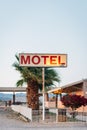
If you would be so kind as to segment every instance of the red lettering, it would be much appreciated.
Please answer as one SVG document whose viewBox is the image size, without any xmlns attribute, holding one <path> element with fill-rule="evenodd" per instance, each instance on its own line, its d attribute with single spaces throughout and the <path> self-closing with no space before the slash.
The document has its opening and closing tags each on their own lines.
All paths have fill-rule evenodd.
<svg viewBox="0 0 87 130">
<path fill-rule="evenodd" d="M 48 63 L 47 62 L 47 58 L 49 58 L 49 56 L 41 56 L 44 60 L 44 64 Z"/>
<path fill-rule="evenodd" d="M 20 60 L 21 64 L 30 64 L 30 56 L 26 56 L 26 57 L 22 55 L 21 56 L 21 62 Z"/>
<path fill-rule="evenodd" d="M 57 59 L 56 61 L 57 57 L 58 56 L 50 56 L 50 64 L 57 64 Z"/>
<path fill-rule="evenodd" d="M 40 57 L 38 56 L 33 56 L 32 59 L 32 63 L 35 64 L 39 64 L 40 62 Z"/>
<path fill-rule="evenodd" d="M 58 56 L 58 63 L 61 65 L 65 65 L 64 61 L 62 64 L 61 60 L 61 56 Z"/>
<path fill-rule="evenodd" d="M 30 65 L 35 66 L 35 65 L 38 66 L 40 65 L 41 66 L 66 66 L 66 57 L 63 56 L 65 55 L 50 55 L 52 54 L 48 55 L 36 55 L 38 54 L 34 55 L 30 55 L 26 54 L 27 55 L 22 54 L 19 56 L 20 60 L 20 65 L 24 66 L 22 65 L 28 66 L 32 66 Z"/>
<path fill-rule="evenodd" d="M 58 56 L 58 61 L 59 65 L 61 62 L 61 58 L 62 57 Z"/>
</svg>

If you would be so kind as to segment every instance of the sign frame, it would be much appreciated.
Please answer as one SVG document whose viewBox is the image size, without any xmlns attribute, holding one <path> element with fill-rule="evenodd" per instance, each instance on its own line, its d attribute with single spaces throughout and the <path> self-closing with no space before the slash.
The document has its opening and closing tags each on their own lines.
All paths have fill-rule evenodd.
<svg viewBox="0 0 87 130">
<path fill-rule="evenodd" d="M 55 53 L 19 53 L 19 62 L 20 66 L 33 67 L 57 67 L 62 68 L 60 67 L 64 68 L 62 67 L 67 67 L 67 54 Z M 28 64 L 24 64 L 20 63 L 23 62 L 23 61 L 24 60 L 24 62 L 25 62 L 32 62 Z M 35 58 L 39 59 L 37 60 L 39 61 L 34 61 Z M 37 64 L 41 61 L 43 65 L 42 66 L 40 62 L 40 64 Z M 47 62 L 45 63 L 49 62 L 48 65 L 46 63 L 44 66 L 43 61 L 44 63 Z M 25 58 L 26 55 L 27 57 L 27 59 L 24 59 Z M 65 61 L 63 64 L 63 59 Z M 23 59 L 22 59 L 21 60 L 21 55 L 22 57 Z M 35 63 L 32 63 L 33 61 Z M 52 64 L 50 64 L 51 61 Z"/>
</svg>

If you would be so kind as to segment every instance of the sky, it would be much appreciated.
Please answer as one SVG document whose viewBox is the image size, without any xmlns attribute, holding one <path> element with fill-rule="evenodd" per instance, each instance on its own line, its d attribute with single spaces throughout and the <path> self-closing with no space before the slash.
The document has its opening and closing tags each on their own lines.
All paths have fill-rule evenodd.
<svg viewBox="0 0 87 130">
<path fill-rule="evenodd" d="M 15 58 L 15 54 L 18 54 L 22 52 L 27 53 L 60 53 L 67 54 L 68 56 L 68 64 L 66 68 L 55 68 L 59 75 L 60 75 L 61 81 L 60 86 L 75 82 L 87 78 L 87 0 L 0 0 L 0 87 L 14 87 L 16 86 L 16 82 L 20 79 L 20 75 L 15 69 L 12 65 L 16 60 Z"/>
</svg>

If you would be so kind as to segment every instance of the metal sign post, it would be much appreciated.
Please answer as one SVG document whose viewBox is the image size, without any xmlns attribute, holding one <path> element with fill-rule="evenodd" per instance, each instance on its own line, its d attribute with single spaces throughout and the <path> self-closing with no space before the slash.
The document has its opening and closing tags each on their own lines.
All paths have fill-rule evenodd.
<svg viewBox="0 0 87 130">
<path fill-rule="evenodd" d="M 42 89 L 43 93 L 43 122 L 45 119 L 45 91 L 44 87 L 45 83 L 45 77 L 44 79 L 45 75 L 44 77 L 45 73 L 44 68 L 42 68 L 42 87 L 43 91 Z"/>
</svg>

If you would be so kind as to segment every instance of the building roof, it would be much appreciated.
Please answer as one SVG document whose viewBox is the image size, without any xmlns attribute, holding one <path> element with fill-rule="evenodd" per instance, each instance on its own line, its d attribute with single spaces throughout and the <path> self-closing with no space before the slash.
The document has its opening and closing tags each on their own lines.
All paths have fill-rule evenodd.
<svg viewBox="0 0 87 130">
<path fill-rule="evenodd" d="M 26 92 L 26 87 L 0 87 L 0 92 Z"/>
<path fill-rule="evenodd" d="M 61 93 L 68 93 L 73 92 L 80 91 L 84 88 L 83 87 L 84 82 L 87 82 L 87 79 L 84 79 L 82 80 L 68 84 L 54 89 L 48 91 L 48 93 L 60 94 Z"/>
</svg>

